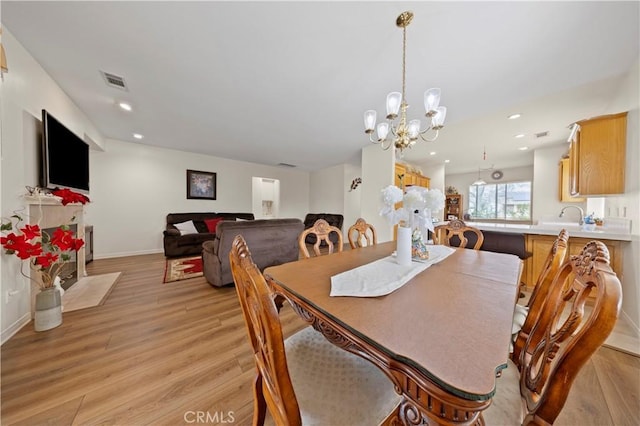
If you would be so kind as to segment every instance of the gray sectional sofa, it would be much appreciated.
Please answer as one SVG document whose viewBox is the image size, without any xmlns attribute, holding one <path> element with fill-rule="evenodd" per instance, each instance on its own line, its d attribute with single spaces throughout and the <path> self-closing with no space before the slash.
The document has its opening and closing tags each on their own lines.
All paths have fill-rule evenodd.
<svg viewBox="0 0 640 426">
<path fill-rule="evenodd" d="M 202 242 L 202 262 L 204 276 L 212 286 L 219 287 L 233 283 L 229 259 L 229 255 L 233 239 L 239 234 L 243 236 L 252 255 L 253 260 L 261 271 L 268 267 L 298 260 L 299 254 L 298 237 L 305 227 L 300 219 L 270 219 L 268 220 L 256 220 L 235 222 L 231 221 L 222 221 L 217 226 L 214 240 Z"/>
</svg>

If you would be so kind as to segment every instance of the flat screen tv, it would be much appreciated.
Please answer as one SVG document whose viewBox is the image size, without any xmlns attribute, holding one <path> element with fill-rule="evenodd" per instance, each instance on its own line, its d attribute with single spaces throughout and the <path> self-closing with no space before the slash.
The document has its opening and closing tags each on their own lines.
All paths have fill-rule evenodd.
<svg viewBox="0 0 640 426">
<path fill-rule="evenodd" d="M 42 142 L 42 153 L 41 186 L 48 189 L 67 188 L 89 194 L 89 147 L 87 143 L 63 125 L 46 110 L 42 110 L 43 135 Z"/>
</svg>

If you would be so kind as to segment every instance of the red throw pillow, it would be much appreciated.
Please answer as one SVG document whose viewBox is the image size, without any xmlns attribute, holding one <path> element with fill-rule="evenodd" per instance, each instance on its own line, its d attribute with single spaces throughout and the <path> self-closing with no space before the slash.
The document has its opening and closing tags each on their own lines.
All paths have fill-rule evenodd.
<svg viewBox="0 0 640 426">
<path fill-rule="evenodd" d="M 211 233 L 215 233 L 217 224 L 225 218 L 221 217 L 219 218 L 205 219 L 204 221 L 206 225 L 209 232 Z"/>
</svg>

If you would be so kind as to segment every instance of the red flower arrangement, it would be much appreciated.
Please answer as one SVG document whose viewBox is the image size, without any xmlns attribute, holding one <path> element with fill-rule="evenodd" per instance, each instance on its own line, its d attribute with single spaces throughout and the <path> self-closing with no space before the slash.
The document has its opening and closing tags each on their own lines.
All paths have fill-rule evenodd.
<svg viewBox="0 0 640 426">
<path fill-rule="evenodd" d="M 72 191 L 68 189 L 64 188 L 65 189 L 56 189 L 50 192 L 54 195 L 61 198 L 62 205 L 65 206 L 70 203 L 79 203 L 84 204 L 90 201 L 88 197 L 82 194 Z"/>
<path fill-rule="evenodd" d="M 15 255 L 22 260 L 28 260 L 31 268 L 40 271 L 42 279 L 38 283 L 42 289 L 53 287 L 55 279 L 61 272 L 65 263 L 70 262 L 72 252 L 80 250 L 85 242 L 81 239 L 77 238 L 69 225 L 62 225 L 56 228 L 51 235 L 40 229 L 39 225 L 33 225 L 25 224 L 22 228 L 19 224 L 23 222 L 22 216 L 15 214 L 8 220 L 2 222 L 0 230 L 9 233 L 4 236 L 0 237 L 0 244 L 4 249 L 6 254 Z M 66 189 L 52 191 L 52 193 L 61 198 L 63 205 L 76 202 L 83 204 L 89 201 L 88 197 Z M 14 227 L 18 230 L 14 232 Z"/>
</svg>

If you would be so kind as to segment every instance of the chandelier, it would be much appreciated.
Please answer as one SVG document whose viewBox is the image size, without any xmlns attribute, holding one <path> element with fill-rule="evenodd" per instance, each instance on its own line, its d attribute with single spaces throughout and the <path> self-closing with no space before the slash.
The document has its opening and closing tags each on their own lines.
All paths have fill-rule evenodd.
<svg viewBox="0 0 640 426">
<path fill-rule="evenodd" d="M 387 121 L 376 124 L 377 114 L 375 110 L 369 110 L 364 113 L 365 133 L 369 134 L 369 138 L 372 143 L 379 143 L 384 150 L 388 150 L 393 145 L 399 150 L 401 155 L 404 149 L 412 147 L 419 137 L 425 141 L 431 142 L 436 140 L 439 131 L 443 126 L 446 114 L 446 107 L 439 105 L 441 92 L 440 88 L 431 88 L 424 93 L 425 116 L 431 121 L 426 129 L 421 130 L 421 123 L 419 119 L 413 119 L 407 123 L 406 111 L 409 106 L 406 101 L 405 94 L 406 68 L 406 28 L 413 19 L 413 12 L 407 11 L 399 15 L 395 24 L 403 30 L 402 80 L 402 93 L 396 92 L 389 93 L 386 101 Z M 431 130 L 434 135 L 430 138 L 425 136 Z M 374 128 L 376 129 L 377 139 L 373 137 Z M 399 122 L 395 123 L 399 113 Z"/>
</svg>

